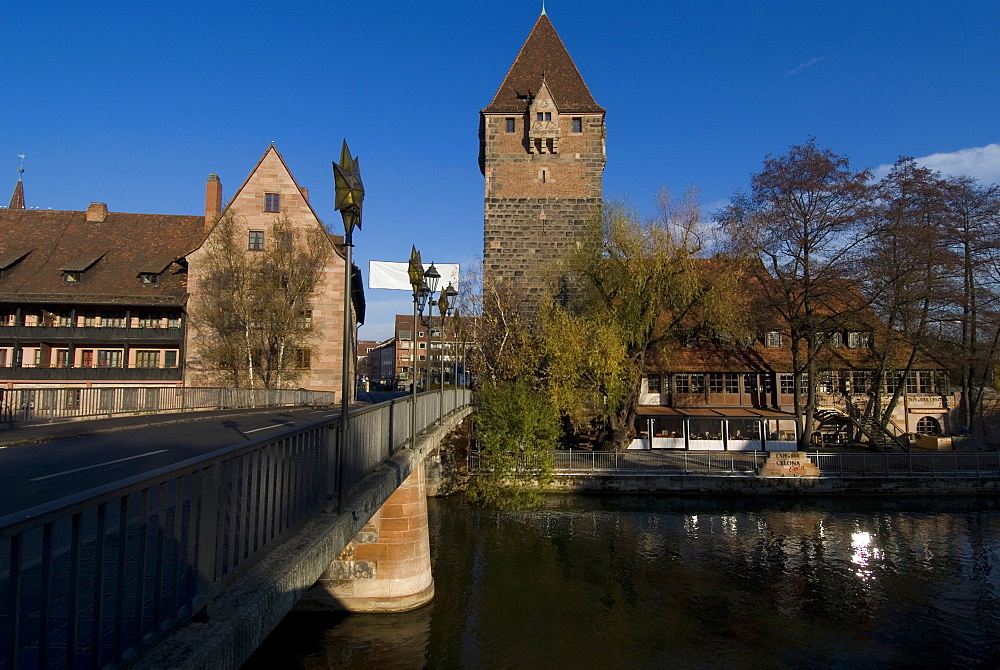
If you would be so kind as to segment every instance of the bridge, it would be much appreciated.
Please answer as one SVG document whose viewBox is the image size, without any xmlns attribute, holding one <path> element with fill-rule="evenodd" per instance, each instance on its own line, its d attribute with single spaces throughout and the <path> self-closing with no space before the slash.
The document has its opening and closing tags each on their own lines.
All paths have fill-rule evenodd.
<svg viewBox="0 0 1000 670">
<path fill-rule="evenodd" d="M 471 411 L 468 389 L 446 389 L 370 406 L 350 412 L 345 444 L 341 444 L 339 417 L 325 418 L 246 442 L 0 518 L 0 629 L 4 646 L 0 668 L 166 668 L 170 667 L 237 668 L 291 608 L 397 611 L 422 605 L 433 596 L 427 528 L 423 462 L 449 432 Z"/>
</svg>

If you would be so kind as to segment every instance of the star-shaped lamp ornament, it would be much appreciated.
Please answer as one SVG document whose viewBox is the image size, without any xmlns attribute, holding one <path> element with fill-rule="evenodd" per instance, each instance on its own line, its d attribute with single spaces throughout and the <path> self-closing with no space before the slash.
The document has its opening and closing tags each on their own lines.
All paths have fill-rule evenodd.
<svg viewBox="0 0 1000 670">
<path fill-rule="evenodd" d="M 335 209 L 340 211 L 344 222 L 346 236 L 350 235 L 354 227 L 361 228 L 364 189 L 360 176 L 359 160 L 356 156 L 352 158 L 345 138 L 339 164 L 333 162 L 333 167 L 335 183 Z"/>
<path fill-rule="evenodd" d="M 419 291 L 422 285 L 423 281 L 424 272 L 421 260 L 420 252 L 415 249 L 412 245 L 408 268 L 408 277 L 415 294 Z"/>
</svg>

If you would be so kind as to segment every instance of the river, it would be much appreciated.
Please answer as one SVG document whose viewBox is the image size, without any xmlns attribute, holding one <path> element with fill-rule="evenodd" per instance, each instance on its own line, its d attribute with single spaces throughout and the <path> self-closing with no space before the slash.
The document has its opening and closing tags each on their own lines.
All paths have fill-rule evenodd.
<svg viewBox="0 0 1000 670">
<path fill-rule="evenodd" d="M 1000 503 L 993 499 L 809 499 L 683 498 L 649 495 L 552 495 L 541 509 L 517 512 L 483 511 L 457 498 L 429 500 L 435 600 L 417 612 L 389 615 L 290 614 L 243 668 L 249 670 L 284 668 L 652 668 L 817 667 L 854 668 L 1000 667 Z"/>
</svg>

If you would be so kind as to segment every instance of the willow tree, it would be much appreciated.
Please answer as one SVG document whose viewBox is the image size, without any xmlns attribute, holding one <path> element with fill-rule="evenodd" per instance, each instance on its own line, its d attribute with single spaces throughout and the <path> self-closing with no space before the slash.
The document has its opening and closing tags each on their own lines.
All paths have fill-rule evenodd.
<svg viewBox="0 0 1000 670">
<path fill-rule="evenodd" d="M 601 219 L 592 223 L 587 234 L 560 269 L 571 277 L 572 291 L 556 293 L 541 316 L 541 334 L 539 342 L 541 386 L 576 430 L 592 425 L 597 431 L 598 446 L 619 451 L 629 444 L 637 410 L 643 372 L 651 355 L 669 356 L 669 351 L 694 327 L 713 333 L 740 331 L 743 312 L 740 308 L 739 268 L 722 258 L 706 259 L 710 231 L 701 218 L 697 189 L 691 189 L 678 200 L 665 190 L 660 193 L 658 215 L 646 220 L 623 202 L 606 204 Z"/>
<path fill-rule="evenodd" d="M 191 319 L 200 334 L 198 345 L 203 368 L 216 371 L 219 382 L 246 388 L 281 388 L 294 384 L 305 366 L 308 348 L 317 333 L 311 327 L 310 299 L 333 253 L 333 246 L 326 232 L 320 229 L 307 231 L 297 228 L 284 216 L 274 217 L 264 249 L 251 251 L 246 249 L 246 226 L 238 215 L 227 211 L 220 218 L 205 244 L 200 266 L 199 302 L 193 307 Z"/>
</svg>

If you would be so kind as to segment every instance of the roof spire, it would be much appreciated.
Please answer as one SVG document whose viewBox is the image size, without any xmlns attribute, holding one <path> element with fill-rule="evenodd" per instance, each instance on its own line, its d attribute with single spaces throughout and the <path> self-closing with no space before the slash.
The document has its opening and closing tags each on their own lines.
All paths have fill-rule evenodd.
<svg viewBox="0 0 1000 670">
<path fill-rule="evenodd" d="M 18 156 L 21 160 L 18 172 L 19 172 L 19 177 L 12 195 L 8 209 L 21 210 L 26 210 L 24 197 L 22 176 L 24 171 L 24 154 L 18 154 Z"/>
<path fill-rule="evenodd" d="M 543 0 L 542 1 L 541 15 L 543 16 L 547 15 L 546 12 L 545 5 L 545 1 Z"/>
</svg>

